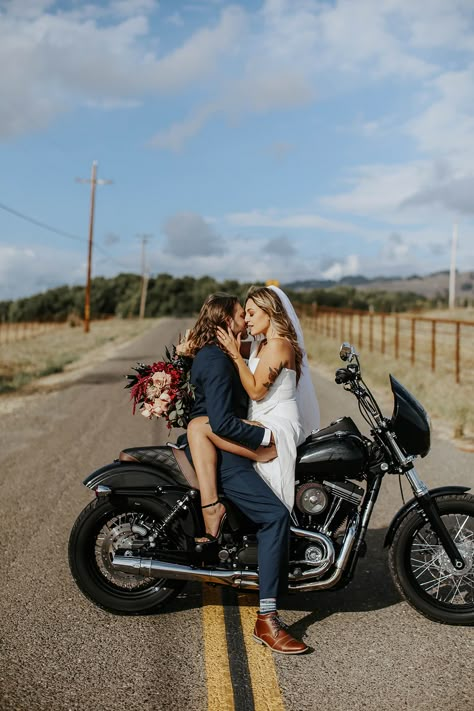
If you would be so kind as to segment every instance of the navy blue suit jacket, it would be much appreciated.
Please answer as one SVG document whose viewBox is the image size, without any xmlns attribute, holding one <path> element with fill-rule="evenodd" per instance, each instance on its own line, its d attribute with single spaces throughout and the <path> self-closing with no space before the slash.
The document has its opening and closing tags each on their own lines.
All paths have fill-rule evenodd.
<svg viewBox="0 0 474 711">
<path fill-rule="evenodd" d="M 241 422 L 247 416 L 248 402 L 247 395 L 241 383 L 238 373 L 231 360 L 217 345 L 210 344 L 203 347 L 195 356 L 191 371 L 191 381 L 195 388 L 195 400 L 190 419 L 201 416 L 208 416 L 212 431 L 217 435 L 234 441 L 255 451 L 261 443 L 264 435 L 264 428 Z M 241 466 L 244 462 L 253 467 L 251 460 L 222 451 L 222 461 L 218 463 L 223 468 L 228 468 L 236 465 Z"/>
</svg>

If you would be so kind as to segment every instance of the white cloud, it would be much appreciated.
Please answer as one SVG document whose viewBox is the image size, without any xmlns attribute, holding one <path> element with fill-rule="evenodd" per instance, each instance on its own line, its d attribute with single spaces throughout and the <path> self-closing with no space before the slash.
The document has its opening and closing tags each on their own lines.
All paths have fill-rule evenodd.
<svg viewBox="0 0 474 711">
<path fill-rule="evenodd" d="M 218 84 L 210 100 L 198 106 L 187 116 L 158 131 L 151 144 L 159 148 L 181 149 L 186 142 L 200 131 L 204 124 L 215 114 L 235 115 L 300 107 L 326 95 L 332 95 L 379 83 L 388 78 L 414 87 L 416 83 L 434 80 L 440 71 L 428 49 L 473 48 L 474 43 L 466 25 L 467 1 L 463 0 L 448 7 L 434 0 L 429 12 L 419 4 L 402 0 L 339 0 L 334 3 L 324 3 L 317 0 L 266 0 L 244 37 L 242 32 L 234 48 L 234 72 L 228 76 L 225 88 Z M 362 126 L 367 137 L 385 126 L 368 118 Z M 423 32 L 428 17 L 430 32 Z M 460 35 L 461 43 L 452 43 Z"/>
<path fill-rule="evenodd" d="M 267 249 L 268 240 L 254 238 L 250 240 L 237 236 L 225 239 L 224 250 L 220 254 L 213 252 L 205 256 L 188 255 L 185 251 L 180 256 L 167 253 L 164 261 L 163 252 L 157 251 L 150 261 L 151 268 L 155 263 L 160 271 L 166 271 L 175 275 L 183 275 L 192 274 L 197 276 L 208 275 L 220 280 L 229 279 L 236 279 L 242 282 L 264 281 L 268 279 L 277 279 L 281 281 L 288 281 L 298 278 L 308 278 L 313 277 L 317 268 L 316 260 L 308 259 L 302 260 L 297 255 L 289 259 L 274 251 Z"/>
<path fill-rule="evenodd" d="M 357 215 L 377 217 L 389 216 L 394 212 L 418 190 L 420 185 L 428 181 L 432 173 L 432 164 L 428 161 L 414 161 L 408 163 L 391 165 L 377 164 L 369 164 L 356 167 L 346 179 L 347 183 L 352 186 L 349 190 L 335 195 L 321 197 L 321 204 L 327 207 Z"/>
<path fill-rule="evenodd" d="M 391 233 L 383 245 L 380 251 L 380 258 L 383 263 L 395 263 L 397 264 L 404 263 L 409 255 L 410 249 L 402 237 L 399 233 Z"/>
<path fill-rule="evenodd" d="M 270 227 L 300 229 L 312 229 L 325 230 L 333 232 L 354 233 L 362 232 L 360 228 L 351 223 L 326 218 L 316 213 L 301 213 L 283 214 L 280 211 L 273 209 L 267 210 L 253 210 L 248 212 L 232 213 L 228 214 L 224 218 L 229 224 L 242 227 Z"/>
<path fill-rule="evenodd" d="M 284 235 L 270 239 L 264 246 L 264 250 L 286 259 L 291 259 L 297 254 L 297 250 L 291 240 L 285 235 Z"/>
<path fill-rule="evenodd" d="M 436 78 L 426 84 L 426 90 L 430 95 L 431 100 L 428 106 L 421 113 L 406 124 L 404 129 L 408 135 L 414 138 L 420 151 L 438 157 L 448 157 L 451 161 L 454 157 L 462 167 L 471 167 L 474 159 L 474 63 L 463 70 L 440 73 Z"/>
<path fill-rule="evenodd" d="M 321 272 L 321 277 L 323 278 L 337 281 L 346 276 L 354 276 L 361 273 L 361 263 L 358 255 L 348 255 L 341 260 L 334 260 L 330 266 L 329 266 Z"/>
<path fill-rule="evenodd" d="M 113 102 L 121 103 L 136 100 L 147 95 L 178 91 L 214 75 L 220 57 L 228 53 L 244 27 L 245 15 L 241 9 L 231 6 L 224 8 L 215 26 L 199 28 L 178 47 L 160 58 L 150 49 L 152 38 L 149 21 L 146 15 L 111 17 L 105 22 L 87 16 L 87 5 L 79 12 L 41 12 L 46 6 L 33 14 L 34 4 L 30 2 L 28 14 L 22 15 L 12 11 L 0 17 L 0 63 L 10 70 L 0 75 L 2 102 L 0 109 L 0 137 L 7 137 L 43 127 L 57 115 L 82 103 L 95 102 L 106 106 Z M 150 4 L 143 2 L 139 6 L 146 10 Z"/>
<path fill-rule="evenodd" d="M 167 220 L 163 226 L 162 230 L 166 238 L 164 250 L 168 254 L 179 257 L 184 260 L 197 257 L 212 257 L 221 254 L 225 248 L 222 239 L 206 221 L 199 214 L 182 212 L 175 214 Z"/>
<path fill-rule="evenodd" d="M 209 118 L 218 111 L 218 106 L 211 103 L 200 107 L 186 119 L 175 123 L 166 129 L 158 132 L 150 139 L 149 144 L 151 147 L 159 149 L 166 149 L 179 152 L 187 141 L 198 133 Z"/>
<path fill-rule="evenodd" d="M 155 51 L 159 40 L 149 21 L 159 4 L 153 0 L 111 0 L 108 4 L 76 3 L 69 9 L 59 9 L 51 0 L 11 0 L 0 18 L 0 62 L 11 69 L 0 77 L 3 109 L 0 113 L 0 136 L 8 136 L 44 126 L 60 113 L 83 102 L 103 106 L 143 100 L 147 95 L 180 91 L 197 83 L 205 83 L 209 97 L 187 116 L 158 131 L 150 143 L 157 147 L 179 149 L 217 112 L 228 117 L 300 107 L 329 92 L 333 94 L 378 81 L 387 76 L 411 82 L 435 77 L 439 70 L 432 62 L 422 58 L 422 50 L 434 47 L 449 48 L 455 35 L 463 41 L 454 46 L 472 50 L 473 42 L 466 27 L 467 0 L 449 5 L 436 0 L 430 3 L 430 12 L 415 3 L 397 0 L 339 0 L 333 4 L 310 0 L 269 0 L 254 14 L 245 6 L 210 3 L 221 12 L 215 25 L 199 27 L 179 46 L 159 58 Z M 177 12 L 164 19 L 180 24 L 183 17 Z M 365 131 L 370 132 L 376 125 L 368 118 Z"/>
<path fill-rule="evenodd" d="M 109 6 L 111 14 L 118 15 L 126 17 L 144 13 L 147 14 L 157 10 L 159 6 L 159 2 L 156 0 L 111 0 Z"/>
<path fill-rule="evenodd" d="M 386 219 L 394 223 L 399 222 L 431 220 L 433 216 L 432 208 L 436 207 L 439 214 L 474 213 L 474 207 L 471 197 L 474 178 L 473 170 L 474 158 L 474 63 L 463 70 L 444 72 L 424 83 L 424 106 L 420 113 L 400 126 L 400 132 L 413 139 L 421 158 L 403 163 L 361 165 L 354 168 L 345 178 L 351 189 L 321 199 L 321 204 L 330 208 L 375 219 Z"/>
<path fill-rule="evenodd" d="M 282 61 L 298 60 L 315 71 L 325 71 L 330 68 L 365 81 L 390 75 L 416 77 L 430 75 L 433 69 L 430 63 L 420 58 L 405 45 L 402 37 L 397 35 L 397 22 L 406 17 L 409 3 L 398 2 L 394 3 L 378 0 L 340 0 L 334 3 L 323 3 L 316 0 L 267 0 L 264 4 L 263 13 L 265 28 L 263 48 Z M 420 15 L 425 15 L 425 10 L 420 9 Z"/>
<path fill-rule="evenodd" d="M 44 246 L 40 248 L 31 246 L 19 247 L 0 246 L 0 300 L 9 300 L 36 293 L 65 284 L 84 283 L 86 274 L 86 264 L 83 258 L 78 259 L 76 254 L 69 251 L 54 249 Z"/>
<path fill-rule="evenodd" d="M 291 109 L 309 103 L 313 97 L 312 89 L 301 75 L 290 73 L 278 76 L 265 72 L 254 71 L 253 74 L 241 79 L 226 82 L 225 88 L 219 97 L 196 107 L 187 118 L 174 123 L 169 127 L 156 133 L 149 142 L 154 148 L 167 149 L 177 151 L 182 149 L 187 141 L 198 133 L 210 118 L 217 114 L 223 114 L 230 120 L 235 120 L 246 114 L 257 114 L 277 110 Z"/>
</svg>

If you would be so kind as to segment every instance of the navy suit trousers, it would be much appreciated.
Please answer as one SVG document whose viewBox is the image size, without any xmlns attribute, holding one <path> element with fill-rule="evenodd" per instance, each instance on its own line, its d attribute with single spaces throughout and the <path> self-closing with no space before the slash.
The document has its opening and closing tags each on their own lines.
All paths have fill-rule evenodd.
<svg viewBox="0 0 474 711">
<path fill-rule="evenodd" d="M 248 460 L 244 460 L 241 466 L 222 467 L 219 472 L 220 486 L 223 493 L 253 522 L 260 526 L 257 534 L 260 598 L 277 598 L 279 594 L 286 592 L 288 583 L 288 564 L 289 514 L 288 510 L 258 474 Z"/>
</svg>

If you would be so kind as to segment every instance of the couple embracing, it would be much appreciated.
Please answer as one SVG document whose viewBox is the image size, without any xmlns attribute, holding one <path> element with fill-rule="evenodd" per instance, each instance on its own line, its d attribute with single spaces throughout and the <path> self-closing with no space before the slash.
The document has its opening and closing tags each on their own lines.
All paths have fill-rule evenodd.
<svg viewBox="0 0 474 711">
<path fill-rule="evenodd" d="M 226 507 L 219 499 L 218 490 L 257 525 L 260 606 L 253 639 L 282 654 L 297 654 L 307 651 L 307 646 L 291 636 L 277 614 L 277 597 L 287 589 L 290 514 L 294 504 L 294 468 L 297 448 L 313 430 L 319 428 L 319 410 L 311 379 L 299 320 L 286 294 L 277 287 L 251 287 L 243 309 L 237 298 L 223 293 L 216 293 L 207 298 L 185 344 L 186 353 L 194 357 L 190 380 L 195 387 L 195 401 L 187 431 L 186 454 L 194 466 L 199 481 L 205 534 L 195 542 L 202 546 L 213 545 L 219 538 L 226 520 Z M 248 332 L 255 339 L 251 342 L 243 341 Z"/>
</svg>

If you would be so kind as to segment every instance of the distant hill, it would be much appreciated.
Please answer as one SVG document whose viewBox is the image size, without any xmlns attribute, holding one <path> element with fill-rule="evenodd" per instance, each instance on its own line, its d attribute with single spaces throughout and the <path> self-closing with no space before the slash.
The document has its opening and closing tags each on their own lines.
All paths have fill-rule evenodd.
<svg viewBox="0 0 474 711">
<path fill-rule="evenodd" d="M 405 278 L 399 277 L 385 277 L 381 276 L 371 279 L 359 275 L 345 277 L 338 281 L 328 280 L 314 280 L 294 281 L 283 286 L 294 291 L 306 291 L 314 289 L 329 289 L 342 286 L 351 286 L 359 290 L 368 291 L 412 292 L 430 299 L 439 298 L 447 299 L 449 288 L 449 271 L 440 271 L 426 276 L 414 275 Z M 474 272 L 457 272 L 456 279 L 456 298 L 463 298 L 474 299 Z"/>
</svg>

